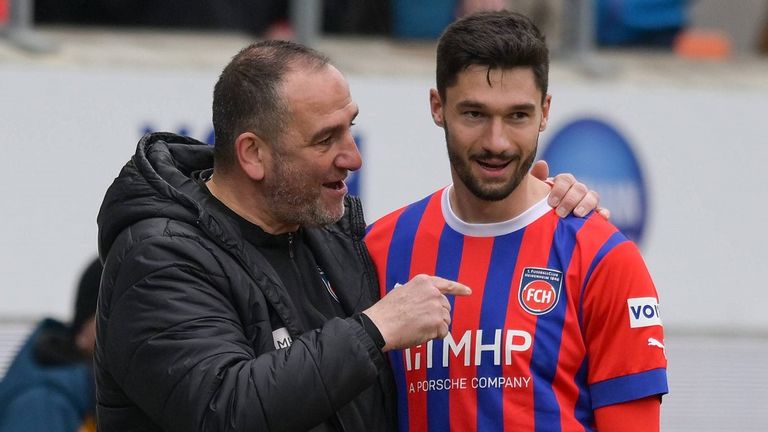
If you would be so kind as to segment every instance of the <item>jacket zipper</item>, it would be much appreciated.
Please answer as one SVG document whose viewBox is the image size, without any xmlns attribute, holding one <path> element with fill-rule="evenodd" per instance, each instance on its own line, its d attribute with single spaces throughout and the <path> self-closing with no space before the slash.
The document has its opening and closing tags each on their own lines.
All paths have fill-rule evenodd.
<svg viewBox="0 0 768 432">
<path fill-rule="evenodd" d="M 293 247 L 294 233 L 289 231 L 288 236 L 288 247 L 289 257 L 290 257 L 293 262 L 294 260 L 294 245 Z M 294 264 L 295 266 L 295 261 Z"/>
<path fill-rule="evenodd" d="M 303 277 L 298 264 L 295 259 L 294 248 L 294 233 L 289 231 L 288 236 L 288 251 L 291 262 L 294 269 L 301 284 L 304 285 Z M 337 431 L 341 432 L 345 432 L 346 428 L 341 418 L 339 411 L 336 411 L 331 419 Z"/>
</svg>

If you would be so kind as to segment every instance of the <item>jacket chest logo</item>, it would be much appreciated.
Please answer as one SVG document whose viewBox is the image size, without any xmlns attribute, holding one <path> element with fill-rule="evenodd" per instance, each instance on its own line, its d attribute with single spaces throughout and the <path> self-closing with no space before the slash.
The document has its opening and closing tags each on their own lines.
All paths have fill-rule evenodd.
<svg viewBox="0 0 768 432">
<path fill-rule="evenodd" d="M 292 339 L 290 335 L 285 327 L 281 327 L 273 331 L 272 333 L 275 349 L 279 349 L 286 348 L 290 347 L 292 343 Z"/>
</svg>

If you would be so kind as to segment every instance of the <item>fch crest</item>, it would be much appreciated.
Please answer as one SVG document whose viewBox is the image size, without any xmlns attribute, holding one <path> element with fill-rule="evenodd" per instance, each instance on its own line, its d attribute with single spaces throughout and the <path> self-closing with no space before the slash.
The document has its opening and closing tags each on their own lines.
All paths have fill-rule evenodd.
<svg viewBox="0 0 768 432">
<path fill-rule="evenodd" d="M 520 304 L 525 311 L 534 315 L 542 315 L 551 311 L 558 303 L 561 291 L 562 283 L 562 271 L 544 268 L 524 267 L 520 283 L 519 292 L 518 296 Z"/>
</svg>

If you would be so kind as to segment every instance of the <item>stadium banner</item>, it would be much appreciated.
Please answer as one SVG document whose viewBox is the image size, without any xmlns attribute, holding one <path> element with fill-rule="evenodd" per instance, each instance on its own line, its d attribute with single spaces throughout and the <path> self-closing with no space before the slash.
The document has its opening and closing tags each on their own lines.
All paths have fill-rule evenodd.
<svg viewBox="0 0 768 432">
<path fill-rule="evenodd" d="M 604 203 L 613 211 L 615 223 L 638 241 L 660 292 L 659 312 L 667 328 L 697 328 L 733 331 L 740 329 L 768 329 L 768 298 L 758 264 L 768 259 L 768 231 L 759 228 L 764 224 L 764 168 L 768 155 L 762 128 L 767 88 L 724 88 L 659 84 L 648 90 L 648 83 L 584 81 L 559 77 L 551 83 L 552 105 L 549 127 L 540 137 L 539 154 L 551 156 L 554 168 L 571 170 L 604 194 Z M 67 318 L 76 277 L 86 260 L 96 252 L 96 216 L 106 188 L 133 153 L 137 139 L 148 130 L 165 130 L 185 133 L 205 141 L 212 141 L 210 101 L 218 70 L 166 70 L 57 67 L 53 65 L 0 64 L 0 128 L 3 145 L 1 194 L 4 198 L 0 256 L 0 316 L 39 316 L 49 312 Z M 354 130 L 365 159 L 363 171 L 353 179 L 370 221 L 407 202 L 414 201 L 450 182 L 443 132 L 432 123 L 428 103 L 429 77 L 388 77 L 351 74 L 349 78 L 353 97 L 362 109 Z"/>
</svg>

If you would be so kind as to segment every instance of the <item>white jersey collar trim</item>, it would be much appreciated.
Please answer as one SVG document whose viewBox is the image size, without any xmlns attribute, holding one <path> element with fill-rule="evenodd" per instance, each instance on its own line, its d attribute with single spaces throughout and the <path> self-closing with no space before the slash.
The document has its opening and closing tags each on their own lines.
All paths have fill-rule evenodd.
<svg viewBox="0 0 768 432">
<path fill-rule="evenodd" d="M 452 184 L 443 189 L 441 199 L 442 214 L 447 224 L 454 230 L 466 236 L 481 237 L 495 237 L 505 235 L 521 229 L 530 224 L 553 209 L 547 203 L 548 196 L 544 198 L 522 213 L 514 218 L 505 221 L 492 223 L 467 223 L 460 219 L 454 212 L 451 206 L 449 198 L 450 191 L 454 188 Z"/>
</svg>

